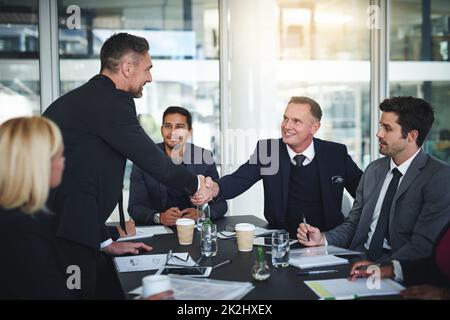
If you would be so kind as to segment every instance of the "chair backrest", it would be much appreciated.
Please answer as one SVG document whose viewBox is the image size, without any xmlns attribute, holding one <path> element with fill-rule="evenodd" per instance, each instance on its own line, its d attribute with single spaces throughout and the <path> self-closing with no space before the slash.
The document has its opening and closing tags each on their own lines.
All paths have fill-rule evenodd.
<svg viewBox="0 0 450 320">
<path fill-rule="evenodd" d="M 344 214 L 344 217 L 347 217 L 353 205 L 354 200 L 348 192 L 344 189 L 341 209 L 343 214 Z"/>
</svg>

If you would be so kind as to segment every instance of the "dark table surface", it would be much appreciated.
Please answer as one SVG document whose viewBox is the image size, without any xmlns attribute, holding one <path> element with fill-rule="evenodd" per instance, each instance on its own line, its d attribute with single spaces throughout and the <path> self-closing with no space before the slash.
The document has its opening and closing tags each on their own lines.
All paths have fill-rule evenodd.
<svg viewBox="0 0 450 320">
<path fill-rule="evenodd" d="M 213 269 L 209 278 L 222 280 L 250 282 L 256 287 L 246 295 L 242 300 L 285 300 L 300 299 L 315 300 L 319 298 L 303 281 L 308 280 L 318 280 L 340 278 L 344 278 L 348 276 L 350 264 L 328 267 L 317 268 L 313 270 L 336 269 L 339 273 L 317 275 L 299 276 L 295 273 L 300 269 L 290 266 L 283 268 L 272 267 L 270 254 L 266 254 L 266 259 L 271 270 L 271 275 L 266 281 L 257 281 L 252 278 L 251 271 L 256 259 L 256 252 L 255 245 L 251 252 L 239 252 L 235 239 L 218 239 L 218 252 L 216 256 L 211 258 L 203 258 L 200 265 L 205 266 L 211 266 L 231 258 L 233 263 L 226 264 L 217 268 Z M 152 246 L 153 250 L 146 254 L 156 254 L 167 253 L 170 249 L 174 252 L 188 252 L 194 260 L 200 259 L 200 232 L 195 229 L 193 245 L 179 245 L 175 228 L 173 234 L 158 235 L 148 238 L 137 240 Z M 125 294 L 140 286 L 142 282 L 142 278 L 157 271 L 151 271 L 118 273 Z M 215 222 L 218 226 L 218 231 L 223 231 L 226 225 L 234 225 L 241 222 L 248 222 L 260 227 L 268 227 L 266 222 L 252 215 L 225 217 Z M 291 249 L 299 247 L 299 243 L 291 246 Z M 264 247 L 265 251 L 269 251 L 271 247 Z M 127 298 L 134 298 L 129 294 Z"/>
</svg>

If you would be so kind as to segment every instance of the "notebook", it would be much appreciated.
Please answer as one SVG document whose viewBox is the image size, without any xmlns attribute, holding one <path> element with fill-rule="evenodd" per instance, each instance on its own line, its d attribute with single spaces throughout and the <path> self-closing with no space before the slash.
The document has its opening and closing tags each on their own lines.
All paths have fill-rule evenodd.
<svg viewBox="0 0 450 320">
<path fill-rule="evenodd" d="M 318 267 L 337 265 L 343 264 L 347 264 L 349 260 L 330 255 L 320 256 L 314 256 L 304 257 L 299 254 L 294 253 L 290 255 L 289 264 L 298 268 L 302 269 Z"/>
</svg>

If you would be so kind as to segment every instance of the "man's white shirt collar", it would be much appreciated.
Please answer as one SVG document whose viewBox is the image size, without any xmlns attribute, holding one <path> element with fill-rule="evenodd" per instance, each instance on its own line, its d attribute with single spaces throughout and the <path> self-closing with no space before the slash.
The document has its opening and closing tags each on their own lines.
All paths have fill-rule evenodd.
<svg viewBox="0 0 450 320">
<path fill-rule="evenodd" d="M 306 157 L 303 163 L 304 167 L 305 166 L 312 162 L 315 156 L 314 140 L 312 140 L 311 144 L 301 153 L 297 153 L 290 148 L 289 145 L 286 145 L 289 156 L 292 164 L 296 164 L 294 157 L 300 154 L 302 154 Z"/>
<path fill-rule="evenodd" d="M 393 169 L 396 168 L 402 173 L 402 176 L 404 176 L 409 168 L 412 162 L 417 155 L 421 149 L 419 147 L 419 150 L 412 156 L 407 160 L 404 162 L 399 166 L 396 165 L 392 158 L 391 157 L 390 164 L 390 171 L 391 173 Z"/>
</svg>

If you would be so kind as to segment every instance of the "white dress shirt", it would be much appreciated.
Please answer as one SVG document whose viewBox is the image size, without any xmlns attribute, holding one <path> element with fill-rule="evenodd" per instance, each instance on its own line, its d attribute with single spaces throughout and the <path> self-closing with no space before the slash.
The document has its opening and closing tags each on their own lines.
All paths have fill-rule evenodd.
<svg viewBox="0 0 450 320">
<path fill-rule="evenodd" d="M 286 145 L 289 156 L 292 164 L 296 165 L 296 161 L 294 159 L 295 156 L 302 154 L 306 157 L 304 161 L 303 162 L 303 166 L 305 166 L 311 163 L 313 160 L 315 156 L 315 154 L 314 141 L 311 141 L 310 145 L 301 153 L 299 153 L 299 154 L 294 151 L 287 145 Z"/>
</svg>

